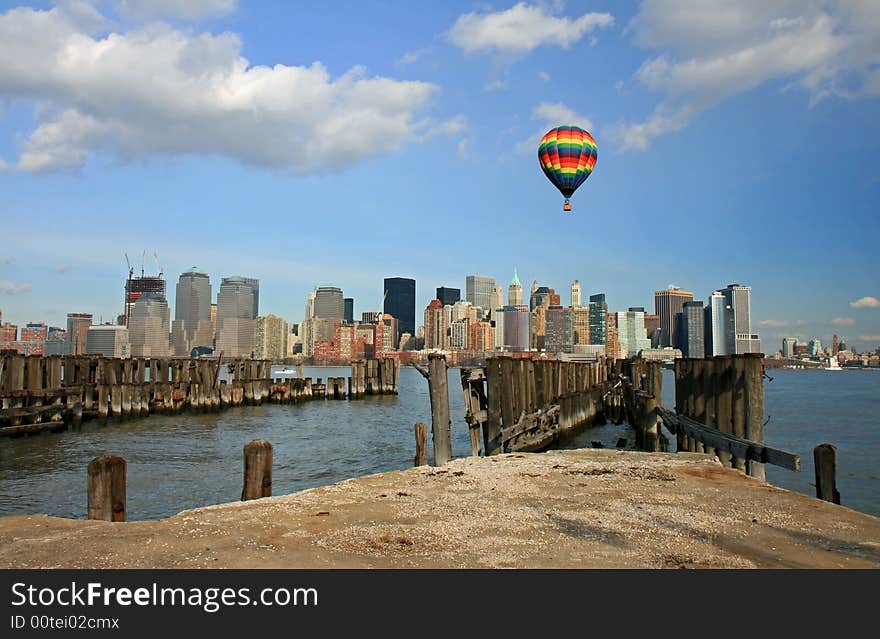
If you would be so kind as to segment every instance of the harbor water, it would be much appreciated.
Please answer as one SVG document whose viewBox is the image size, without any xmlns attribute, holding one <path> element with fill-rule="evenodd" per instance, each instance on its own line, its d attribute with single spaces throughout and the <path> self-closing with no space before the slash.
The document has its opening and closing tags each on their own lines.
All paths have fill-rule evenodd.
<svg viewBox="0 0 880 639">
<path fill-rule="evenodd" d="M 420 421 L 430 425 L 430 403 L 426 381 L 412 368 L 400 370 L 399 396 L 378 396 L 349 401 L 315 401 L 292 405 L 243 406 L 219 412 L 158 415 L 124 421 L 91 421 L 72 431 L 0 440 L 0 515 L 38 513 L 83 519 L 86 514 L 86 466 L 91 459 L 102 453 L 120 455 L 127 460 L 127 510 L 129 520 L 161 518 L 189 508 L 239 500 L 242 480 L 242 446 L 259 437 L 273 443 L 273 495 L 280 495 L 368 474 L 412 467 L 414 448 L 413 424 Z M 838 447 L 838 486 L 844 506 L 880 516 L 880 371 L 802 371 L 774 370 L 765 386 L 767 422 L 766 443 L 802 456 L 802 473 L 767 466 L 768 482 L 814 496 L 812 447 L 827 442 Z M 456 457 L 470 454 L 459 369 L 449 369 L 453 453 Z M 626 427 L 609 425 L 585 431 L 566 446 L 590 446 L 594 440 L 612 448 L 619 438 L 633 439 Z M 305 374 L 312 377 L 349 376 L 350 368 L 305 368 Z M 674 387 L 671 371 L 664 371 L 663 405 L 674 406 Z"/>
</svg>

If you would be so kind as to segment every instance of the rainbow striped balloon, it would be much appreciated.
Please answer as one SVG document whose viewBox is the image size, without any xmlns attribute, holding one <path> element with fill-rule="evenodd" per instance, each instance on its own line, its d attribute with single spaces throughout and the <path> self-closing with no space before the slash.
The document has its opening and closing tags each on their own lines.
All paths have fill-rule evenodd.
<svg viewBox="0 0 880 639">
<path fill-rule="evenodd" d="M 553 128 L 544 135 L 538 149 L 539 162 L 545 175 L 559 190 L 566 199 L 566 207 L 568 207 L 568 200 L 579 186 L 591 175 L 597 160 L 597 145 L 590 133 L 576 126 L 567 125 Z"/>
</svg>

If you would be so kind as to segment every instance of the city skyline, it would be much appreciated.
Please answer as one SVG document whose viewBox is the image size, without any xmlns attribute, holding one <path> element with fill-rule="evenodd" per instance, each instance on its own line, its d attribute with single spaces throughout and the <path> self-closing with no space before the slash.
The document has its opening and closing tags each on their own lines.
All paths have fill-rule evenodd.
<svg viewBox="0 0 880 639">
<path fill-rule="evenodd" d="M 731 281 L 752 285 L 752 328 L 772 344 L 791 334 L 828 340 L 836 333 L 861 350 L 880 343 L 880 258 L 877 251 L 880 133 L 875 68 L 879 5 L 738 5 L 736 21 L 706 11 L 693 21 L 671 1 L 581 2 L 476 6 L 466 1 L 427 7 L 417 15 L 369 3 L 348 8 L 343 25 L 318 8 L 276 3 L 224 3 L 225 10 L 205 16 L 157 11 L 147 16 L 126 13 L 120 2 L 88 3 L 92 14 L 75 13 L 72 3 L 12 3 L 0 16 L 0 55 L 0 185 L 5 238 L 0 248 L 0 309 L 19 327 L 36 320 L 63 327 L 66 313 L 80 311 L 114 322 L 126 270 L 124 255 L 156 250 L 167 273 L 179 274 L 196 262 L 218 289 L 220 274 L 248 273 L 260 279 L 264 308 L 293 322 L 302 318 L 302 301 L 318 282 L 333 281 L 357 302 L 356 317 L 380 300 L 382 278 L 397 275 L 418 281 L 415 308 L 423 310 L 440 285 L 464 289 L 466 274 L 486 274 L 505 287 L 515 265 L 524 283 L 537 280 L 566 297 L 572 280 L 581 280 L 584 298 L 603 290 L 610 310 L 650 306 L 652 291 L 673 284 L 694 291 L 700 301 Z M 590 129 L 600 149 L 595 172 L 573 198 L 573 214 L 562 214 L 560 199 L 537 167 L 535 137 L 566 119 Z M 239 89 L 262 72 L 268 84 L 257 86 L 244 113 L 262 113 L 278 103 L 284 113 L 318 113 L 332 123 L 348 122 L 354 87 L 384 136 L 363 125 L 352 140 L 320 137 L 327 128 L 323 119 L 243 118 L 236 146 L 210 126 L 228 130 L 239 114 L 217 101 L 189 101 L 188 86 L 211 96 L 217 87 L 196 80 L 221 77 L 225 88 Z M 125 75 L 100 59 L 87 75 L 59 71 L 52 62 L 70 37 L 86 58 L 112 43 L 133 47 Z M 286 73 L 337 99 L 315 104 L 282 92 Z M 506 18 L 527 36 L 546 26 L 550 36 L 503 38 L 490 26 Z M 555 70 L 570 67 L 573 56 L 587 61 L 577 80 Z M 169 92 L 137 91 L 155 76 L 168 81 Z M 816 140 L 824 140 L 820 167 L 806 173 L 804 160 L 817 154 Z M 791 66 L 781 64 L 780 46 L 796 52 Z M 166 114 L 177 114 L 191 135 L 182 135 Z M 176 44 L 194 47 L 188 67 Z M 277 144 L 288 139 L 305 139 L 307 146 Z M 345 142 L 345 161 L 332 151 Z M 3 60 L 30 61 L 10 69 Z M 375 99 L 377 85 L 391 104 Z"/>
</svg>

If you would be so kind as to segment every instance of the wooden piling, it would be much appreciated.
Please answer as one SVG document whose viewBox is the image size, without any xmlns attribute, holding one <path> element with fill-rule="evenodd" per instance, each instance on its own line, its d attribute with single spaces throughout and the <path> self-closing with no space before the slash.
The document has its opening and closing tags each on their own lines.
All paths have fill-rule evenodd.
<svg viewBox="0 0 880 639">
<path fill-rule="evenodd" d="M 501 391 L 502 375 L 500 359 L 496 357 L 488 359 L 486 369 L 487 383 L 487 420 L 484 425 L 484 451 L 487 456 L 500 454 L 502 450 L 502 444 L 500 440 L 502 412 L 501 403 Z"/>
<path fill-rule="evenodd" d="M 830 444 L 822 444 L 814 447 L 814 456 L 816 495 L 818 499 L 828 501 L 836 504 L 840 504 L 840 495 L 836 487 L 836 448 Z"/>
<path fill-rule="evenodd" d="M 427 465 L 427 426 L 423 423 L 416 423 L 414 428 L 416 444 L 416 451 L 414 459 L 414 467 Z"/>
<path fill-rule="evenodd" d="M 272 476 L 272 444 L 265 440 L 259 439 L 252 441 L 244 446 L 244 470 L 243 487 L 241 499 L 243 501 L 262 498 L 271 496 Z"/>
<path fill-rule="evenodd" d="M 744 379 L 745 389 L 745 438 L 760 443 L 764 443 L 764 407 L 763 354 L 748 354 L 743 356 L 745 361 Z M 747 463 L 747 474 L 763 481 L 766 481 L 765 468 L 763 463 L 750 460 Z"/>
<path fill-rule="evenodd" d="M 87 471 L 88 477 L 88 519 L 93 520 L 100 520 L 118 522 L 126 521 L 126 463 L 124 459 L 118 456 L 108 455 L 102 455 L 95 458 L 89 463 Z"/>
<path fill-rule="evenodd" d="M 729 356 L 719 356 L 714 359 L 715 383 L 716 418 L 715 427 L 722 433 L 732 434 L 733 367 L 733 358 Z M 732 467 L 732 455 L 729 451 L 718 450 L 716 453 L 724 467 Z"/>
<path fill-rule="evenodd" d="M 429 355 L 429 391 L 431 403 L 432 419 L 432 428 L 435 466 L 441 466 L 452 460 L 451 437 L 451 426 L 449 408 L 447 369 L 445 355 L 433 353 Z"/>
</svg>

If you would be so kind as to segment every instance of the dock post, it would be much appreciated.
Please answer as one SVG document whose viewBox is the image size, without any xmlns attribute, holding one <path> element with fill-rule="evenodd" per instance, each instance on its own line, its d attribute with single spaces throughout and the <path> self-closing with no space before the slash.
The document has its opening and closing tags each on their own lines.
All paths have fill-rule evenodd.
<svg viewBox="0 0 880 639">
<path fill-rule="evenodd" d="M 836 448 L 830 444 L 822 444 L 814 447 L 814 457 L 816 488 L 816 495 L 818 499 L 828 501 L 836 504 L 840 504 L 840 495 L 836 487 Z"/>
<path fill-rule="evenodd" d="M 487 420 L 484 426 L 484 447 L 485 455 L 499 455 L 502 451 L 502 445 L 500 439 L 502 410 L 501 405 L 501 373 L 500 360 L 496 358 L 489 358 L 486 365 L 486 388 L 488 404 L 487 411 Z"/>
<path fill-rule="evenodd" d="M 414 428 L 416 444 L 416 451 L 414 459 L 414 465 L 415 467 L 427 465 L 427 426 L 423 423 L 416 423 Z"/>
<path fill-rule="evenodd" d="M 764 442 L 764 393 L 763 370 L 763 354 L 746 354 L 745 359 L 745 371 L 744 375 L 745 387 L 745 437 L 750 440 L 762 443 Z M 763 463 L 750 460 L 747 463 L 747 474 L 762 481 L 766 480 L 765 467 Z"/>
<path fill-rule="evenodd" d="M 732 434 L 733 365 L 733 356 L 720 356 L 715 358 L 715 364 L 716 382 L 715 386 L 716 396 L 716 429 L 723 433 Z M 732 467 L 732 455 L 729 451 L 719 450 L 716 453 L 722 463 L 726 467 Z"/>
<path fill-rule="evenodd" d="M 244 470 L 243 487 L 241 499 L 243 501 L 262 498 L 271 496 L 272 474 L 272 444 L 265 440 L 260 439 L 252 441 L 244 446 Z"/>
<path fill-rule="evenodd" d="M 745 438 L 745 406 L 746 402 L 745 398 L 746 394 L 745 373 L 745 358 L 742 356 L 734 356 L 732 362 L 732 432 L 736 437 Z M 746 458 L 734 456 L 733 460 L 735 469 L 746 472 L 747 467 Z"/>
<path fill-rule="evenodd" d="M 434 466 L 442 466 L 452 459 L 451 441 L 451 428 L 448 391 L 447 368 L 445 356 L 437 353 L 430 353 L 429 358 L 429 388 L 432 416 L 432 429 L 434 452 Z"/>
<path fill-rule="evenodd" d="M 118 522 L 126 521 L 126 462 L 122 457 L 109 455 L 102 455 L 95 458 L 89 463 L 87 471 L 88 477 L 88 519 L 93 520 L 100 520 Z"/>
</svg>

